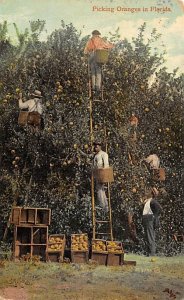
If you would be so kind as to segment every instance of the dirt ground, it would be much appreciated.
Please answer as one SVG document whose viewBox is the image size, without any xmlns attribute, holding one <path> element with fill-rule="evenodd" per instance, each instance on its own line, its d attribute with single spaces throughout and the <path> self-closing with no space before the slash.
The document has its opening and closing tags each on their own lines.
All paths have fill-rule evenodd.
<svg viewBox="0 0 184 300">
<path fill-rule="evenodd" d="M 93 300 L 97 299 L 102 300 L 149 300 L 153 299 L 158 300 L 167 300 L 171 299 L 184 300 L 184 256 L 168 257 L 159 257 L 152 259 L 138 255 L 129 254 L 125 256 L 125 260 L 136 260 L 136 266 L 128 266 L 112 267 L 98 266 L 94 264 L 67 264 L 53 263 L 25 262 L 12 262 L 0 261 L 0 300 L 52 300 Z"/>
</svg>

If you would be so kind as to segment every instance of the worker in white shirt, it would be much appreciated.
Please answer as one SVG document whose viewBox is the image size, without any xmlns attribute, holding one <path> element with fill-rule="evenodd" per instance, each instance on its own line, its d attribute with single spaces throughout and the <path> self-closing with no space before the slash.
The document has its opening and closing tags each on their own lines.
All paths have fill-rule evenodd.
<svg viewBox="0 0 184 300">
<path fill-rule="evenodd" d="M 159 217 L 162 210 L 161 206 L 156 199 L 158 195 L 158 189 L 154 188 L 149 190 L 145 193 L 145 195 L 141 201 L 144 205 L 143 210 L 143 217 L 142 215 L 143 221 L 144 231 L 145 235 L 146 253 L 147 256 L 155 256 L 156 252 L 155 231 L 155 229 L 159 227 Z"/>
<path fill-rule="evenodd" d="M 34 98 L 31 99 L 24 102 L 22 100 L 22 93 L 19 94 L 19 108 L 22 109 L 28 109 L 29 112 L 31 112 L 35 111 L 39 113 L 41 115 L 43 112 L 42 99 L 41 101 L 42 96 L 40 91 L 37 90 L 36 89 L 32 95 Z"/>
<path fill-rule="evenodd" d="M 22 109 L 27 109 L 28 111 L 28 113 L 26 121 L 26 125 L 31 125 L 37 129 L 39 128 L 42 129 L 44 128 L 43 119 L 41 116 L 43 113 L 42 96 L 40 91 L 36 90 L 35 90 L 33 94 L 32 93 L 33 98 L 29 100 L 23 102 L 22 95 L 22 93 L 19 94 L 19 108 Z"/>
<path fill-rule="evenodd" d="M 98 169 L 99 168 L 108 168 L 109 166 L 108 154 L 101 149 L 102 146 L 100 142 L 93 142 L 95 154 L 93 160 L 93 167 Z M 104 184 L 96 180 L 96 183 L 97 197 L 100 207 L 105 211 L 103 212 L 108 212 L 108 202 L 105 191 L 104 186 Z"/>
</svg>

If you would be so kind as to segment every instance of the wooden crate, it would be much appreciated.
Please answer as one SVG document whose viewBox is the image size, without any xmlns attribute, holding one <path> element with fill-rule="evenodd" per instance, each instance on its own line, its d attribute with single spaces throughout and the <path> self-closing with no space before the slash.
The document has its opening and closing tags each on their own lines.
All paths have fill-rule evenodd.
<svg viewBox="0 0 184 300">
<path fill-rule="evenodd" d="M 123 249 L 122 242 L 116 241 L 106 241 L 106 245 L 108 253 L 117 254 L 121 254 L 123 253 Z"/>
<path fill-rule="evenodd" d="M 107 259 L 108 253 L 107 251 L 106 240 L 100 239 L 92 239 L 92 250 L 91 259 L 95 261 L 100 265 L 106 265 L 107 263 Z"/>
<path fill-rule="evenodd" d="M 122 253 L 118 254 L 114 253 L 108 253 L 107 260 L 107 266 L 119 266 L 123 264 L 124 260 L 124 254 Z"/>
<path fill-rule="evenodd" d="M 35 256 L 40 256 L 40 260 L 45 261 L 46 261 L 46 253 L 47 245 L 32 245 L 32 257 Z"/>
<path fill-rule="evenodd" d="M 48 241 L 48 226 L 39 226 L 33 225 L 35 226 L 25 225 L 15 225 L 14 230 L 14 234 L 13 253 L 13 257 L 16 259 L 20 259 L 24 257 L 22 256 L 28 255 L 31 260 L 33 256 L 40 256 L 40 259 L 45 261 L 46 259 L 46 253 Z"/>
<path fill-rule="evenodd" d="M 14 230 L 14 243 L 18 245 L 18 244 L 22 245 L 20 244 L 32 244 L 43 245 L 41 244 L 47 245 L 48 243 L 48 226 L 39 226 L 19 225 L 15 225 Z"/>
<path fill-rule="evenodd" d="M 47 253 L 46 258 L 47 256 L 47 261 L 59 262 L 63 262 L 65 246 L 66 245 L 66 241 L 65 234 L 51 234 L 53 235 L 49 235 L 48 242 Z"/>
<path fill-rule="evenodd" d="M 14 239 L 16 244 L 32 244 L 32 239 L 33 241 L 32 234 L 32 228 L 27 226 L 16 226 L 14 232 Z"/>
<path fill-rule="evenodd" d="M 107 247 L 106 240 L 102 239 L 92 239 L 92 253 L 93 251 L 98 252 L 105 252 L 107 251 Z"/>
<path fill-rule="evenodd" d="M 101 252 L 92 251 L 91 258 L 91 259 L 95 261 L 100 265 L 107 265 L 107 261 L 108 253 L 107 251 Z"/>
<path fill-rule="evenodd" d="M 61 251 L 53 251 L 55 252 L 51 251 L 46 251 L 46 261 L 49 262 L 63 262 L 63 252 Z"/>
<path fill-rule="evenodd" d="M 71 262 L 74 263 L 87 263 L 89 259 L 89 253 L 88 251 L 84 251 L 80 250 L 82 251 L 71 251 Z"/>
<path fill-rule="evenodd" d="M 33 244 L 47 244 L 48 240 L 48 230 L 44 227 L 40 227 L 36 226 L 38 227 L 34 227 L 32 228 L 33 236 Z"/>
<path fill-rule="evenodd" d="M 88 235 L 85 233 L 81 233 L 83 234 L 72 234 L 71 237 L 71 251 L 78 251 L 76 252 L 81 251 L 86 252 L 87 250 L 87 253 L 89 249 L 88 240 Z"/>
<path fill-rule="evenodd" d="M 30 261 L 34 259 L 35 260 L 40 261 L 38 260 L 45 261 L 46 261 L 46 245 L 23 245 L 23 244 L 15 247 L 15 249 L 13 257 L 16 260 L 21 260 Z"/>
<path fill-rule="evenodd" d="M 81 233 L 83 234 L 72 234 L 71 237 L 71 261 L 74 263 L 87 263 L 89 258 L 89 252 L 88 235 L 85 233 Z"/>
<path fill-rule="evenodd" d="M 20 217 L 21 209 L 23 208 L 19 207 L 13 207 L 12 210 L 11 216 L 11 220 L 10 220 L 12 224 L 17 224 L 18 226 Z"/>
<path fill-rule="evenodd" d="M 108 256 L 107 261 L 107 265 L 110 266 L 115 266 L 122 265 L 123 261 L 123 257 L 124 257 L 123 253 L 124 253 L 123 249 L 122 242 L 116 241 L 108 241 L 106 242 L 107 246 Z"/>
<path fill-rule="evenodd" d="M 16 225 L 24 224 L 37 225 L 41 225 L 39 226 L 46 225 L 50 225 L 51 217 L 51 210 L 47 208 L 40 208 L 22 207 L 13 207 L 11 217 L 11 223 L 15 224 Z"/>
</svg>

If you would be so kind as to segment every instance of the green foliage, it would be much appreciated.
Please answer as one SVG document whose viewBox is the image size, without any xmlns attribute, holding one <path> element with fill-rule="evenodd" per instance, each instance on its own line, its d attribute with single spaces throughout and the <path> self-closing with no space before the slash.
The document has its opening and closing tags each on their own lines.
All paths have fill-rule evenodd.
<svg viewBox="0 0 184 300">
<path fill-rule="evenodd" d="M 39 36 L 44 29 L 45 25 L 46 22 L 42 20 L 37 19 L 39 20 L 35 21 L 30 21 L 30 25 L 31 31 L 32 32 L 31 36 L 33 43 L 38 42 L 39 40 Z"/>
<path fill-rule="evenodd" d="M 5 225 L 14 198 L 15 186 L 19 194 L 18 204 L 23 205 L 26 199 L 27 205 L 41 207 L 48 207 L 52 209 L 52 220 L 51 231 L 71 233 L 80 231 L 91 232 L 91 209 L 90 186 L 91 163 L 89 158 L 81 155 L 78 148 L 89 154 L 90 150 L 90 132 L 87 61 L 83 59 L 83 49 L 88 37 L 81 38 L 80 34 L 71 23 L 66 25 L 61 21 L 61 28 L 53 32 L 46 42 L 39 42 L 39 35 L 44 29 L 45 21 L 30 21 L 31 36 L 26 29 L 22 35 L 14 24 L 20 44 L 16 47 L 11 47 L 8 53 L 3 55 L 0 70 L 0 131 L 2 135 L 2 145 L 0 149 L 0 156 L 2 168 L 1 175 L 1 204 L 0 208 L 3 215 L 1 223 Z M 115 48 L 111 51 L 108 64 L 103 67 L 104 102 L 93 104 L 93 123 L 94 137 L 107 142 L 110 161 L 114 168 L 115 174 L 115 181 L 112 186 L 112 203 L 115 237 L 125 239 L 125 217 L 127 212 L 134 212 L 138 235 L 142 238 L 141 216 L 139 200 L 144 190 L 148 175 L 145 169 L 140 166 L 140 160 L 154 150 L 160 157 L 162 166 L 166 168 L 167 181 L 157 187 L 166 189 L 167 194 L 161 201 L 164 208 L 162 219 L 162 243 L 168 240 L 172 233 L 182 229 L 182 216 L 177 212 L 181 204 L 181 158 L 183 153 L 182 138 L 181 100 L 183 96 L 183 75 L 177 77 L 177 69 L 170 74 L 163 68 L 164 54 L 153 49 L 154 42 L 160 37 L 154 29 L 148 42 L 144 40 L 145 24 L 140 27 L 138 36 L 133 38 L 131 42 L 125 39 L 118 41 L 119 36 L 118 29 L 111 37 L 113 41 L 117 41 Z M 38 133 L 31 132 L 29 128 L 22 128 L 17 124 L 18 114 L 18 94 L 21 90 L 25 98 L 36 89 L 41 90 L 45 107 L 44 118 L 45 128 Z M 137 142 L 132 141 L 129 137 L 129 117 L 133 111 L 139 118 L 137 137 Z M 23 51 L 18 51 L 21 45 L 26 45 Z M 150 84 L 153 75 L 156 79 Z M 106 138 L 103 137 L 106 130 Z"/>
<path fill-rule="evenodd" d="M 19 43 L 20 47 L 21 47 L 26 43 L 29 33 L 28 29 L 26 28 L 24 32 L 25 33 L 20 33 L 20 32 L 16 24 L 17 23 L 13 23 L 16 33 Z"/>
<path fill-rule="evenodd" d="M 4 41 L 2 42 L 5 42 L 7 39 L 8 30 L 7 21 L 4 21 L 2 25 L 2 23 L 0 23 L 0 42 Z"/>
<path fill-rule="evenodd" d="M 12 251 L 11 253 L 12 247 L 11 243 L 3 242 L 1 240 L 0 244 L 0 262 L 2 261 L 1 260 L 10 260 L 12 256 Z M 0 268 L 1 266 L 1 262 L 0 264 Z"/>
</svg>

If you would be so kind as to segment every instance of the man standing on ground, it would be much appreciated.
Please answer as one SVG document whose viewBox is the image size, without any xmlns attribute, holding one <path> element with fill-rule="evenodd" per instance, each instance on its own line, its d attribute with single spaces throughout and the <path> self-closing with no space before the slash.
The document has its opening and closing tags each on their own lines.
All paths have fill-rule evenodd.
<svg viewBox="0 0 184 300">
<path fill-rule="evenodd" d="M 147 191 L 142 202 L 143 202 L 144 206 L 143 211 L 143 222 L 145 237 L 146 248 L 147 252 L 147 256 L 155 256 L 156 254 L 156 250 L 155 233 L 155 229 L 159 227 L 159 216 L 161 212 L 162 209 L 158 201 L 154 198 L 159 194 L 154 192 L 156 191 L 152 189 Z"/>
</svg>

